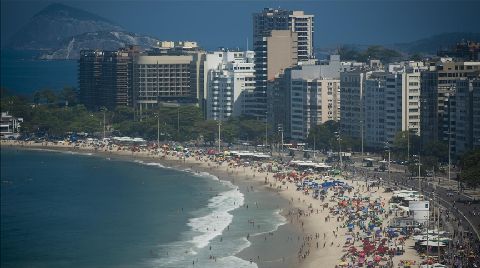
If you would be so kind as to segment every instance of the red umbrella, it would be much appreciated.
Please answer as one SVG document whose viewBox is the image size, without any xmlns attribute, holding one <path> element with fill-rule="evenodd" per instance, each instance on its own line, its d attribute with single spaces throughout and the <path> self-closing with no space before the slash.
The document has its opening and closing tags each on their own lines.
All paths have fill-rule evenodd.
<svg viewBox="0 0 480 268">
<path fill-rule="evenodd" d="M 381 261 L 381 256 L 377 255 L 374 257 L 374 261 L 378 263 L 379 262 Z"/>
</svg>

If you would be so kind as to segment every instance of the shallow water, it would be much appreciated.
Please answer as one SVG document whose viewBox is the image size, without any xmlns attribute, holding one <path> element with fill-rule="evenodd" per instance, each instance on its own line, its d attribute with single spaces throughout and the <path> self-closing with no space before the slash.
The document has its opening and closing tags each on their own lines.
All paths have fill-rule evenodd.
<svg viewBox="0 0 480 268">
<path fill-rule="evenodd" d="M 139 161 L 111 160 L 105 157 L 73 153 L 7 149 L 1 148 L 1 267 L 180 267 L 191 266 L 195 260 L 195 267 L 257 267 L 233 255 L 250 245 L 245 235 L 272 231 L 285 221 L 279 216 L 275 199 L 259 192 L 241 191 L 229 182 L 221 180 L 207 173 L 195 173 L 166 168 L 159 164 Z M 256 226 L 247 223 L 254 218 Z M 209 259 L 212 254 L 217 260 Z"/>
</svg>

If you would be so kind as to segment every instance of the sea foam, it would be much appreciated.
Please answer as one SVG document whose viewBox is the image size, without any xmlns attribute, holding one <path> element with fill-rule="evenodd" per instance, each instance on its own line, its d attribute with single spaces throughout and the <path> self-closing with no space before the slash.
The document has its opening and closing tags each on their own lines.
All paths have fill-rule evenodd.
<svg viewBox="0 0 480 268">
<path fill-rule="evenodd" d="M 233 189 L 222 193 L 210 199 L 209 202 L 208 207 L 212 209 L 212 212 L 205 216 L 191 219 L 189 220 L 188 224 L 192 229 L 194 231 L 202 233 L 192 238 L 192 243 L 198 248 L 202 248 L 208 245 L 209 241 L 222 234 L 222 233 L 232 221 L 233 217 L 229 212 L 243 205 L 244 201 L 244 196 L 236 187 Z"/>
<path fill-rule="evenodd" d="M 135 163 L 137 163 L 148 166 L 154 166 L 162 168 L 170 168 L 168 167 L 167 167 L 159 163 L 155 162 L 145 162 L 141 160 L 134 160 Z"/>
</svg>

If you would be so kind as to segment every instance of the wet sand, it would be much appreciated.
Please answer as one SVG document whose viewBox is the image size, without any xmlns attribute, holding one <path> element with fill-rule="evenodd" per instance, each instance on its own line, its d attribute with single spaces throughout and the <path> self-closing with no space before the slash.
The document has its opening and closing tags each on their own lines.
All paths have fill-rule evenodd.
<svg viewBox="0 0 480 268">
<path fill-rule="evenodd" d="M 75 149 L 67 145 L 57 145 L 25 144 L 25 148 L 50 149 L 94 153 L 110 157 L 118 157 L 159 163 L 181 169 L 186 168 L 210 173 L 224 180 L 228 180 L 238 186 L 242 191 L 247 187 L 252 187 L 256 190 L 277 194 L 282 197 L 285 201 L 281 208 L 283 214 L 287 219 L 288 223 L 271 234 L 255 236 L 249 239 L 253 244 L 236 255 L 246 260 L 252 260 L 260 267 L 335 267 L 345 253 L 344 247 L 346 230 L 342 227 L 342 223 L 331 216 L 329 222 L 324 219 L 329 216 L 329 211 L 322 208 L 322 202 L 304 194 L 300 191 L 296 191 L 295 185 L 291 183 L 284 185 L 274 180 L 273 173 L 261 172 L 251 167 L 230 167 L 226 164 L 219 165 L 209 160 L 190 157 L 186 159 L 181 159 L 173 155 L 154 154 L 147 152 L 113 151 L 96 150 L 92 147 L 82 147 Z M 420 260 L 415 250 L 409 247 L 414 241 L 407 240 L 404 255 L 394 257 L 392 262 L 397 263 L 402 259 Z M 381 188 L 367 192 L 365 188 L 361 194 L 367 194 L 373 198 L 380 198 L 387 204 L 392 194 L 386 192 Z M 357 189 L 361 189 L 363 182 L 355 181 L 353 185 Z M 2 141 L 2 146 L 15 144 L 11 141 L 6 142 Z M 301 216 L 297 211 L 302 210 Z M 330 202 L 330 206 L 334 205 L 334 202 Z M 347 183 L 352 184 L 352 180 Z"/>
</svg>

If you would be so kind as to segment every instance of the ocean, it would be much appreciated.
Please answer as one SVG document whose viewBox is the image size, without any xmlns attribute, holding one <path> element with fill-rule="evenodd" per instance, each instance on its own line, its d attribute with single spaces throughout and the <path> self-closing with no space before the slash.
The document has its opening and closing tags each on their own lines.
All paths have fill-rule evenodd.
<svg viewBox="0 0 480 268">
<path fill-rule="evenodd" d="M 37 90 L 46 88 L 58 91 L 67 86 L 78 88 L 77 73 L 78 62 L 74 60 L 37 60 L 38 52 L 27 51 L 1 50 L 0 63 L 0 87 L 8 89 L 18 94 L 30 96 Z"/>
<path fill-rule="evenodd" d="M 1 148 L 1 267 L 193 267 L 228 267 L 258 267 L 254 263 L 235 257 L 239 252 L 251 244 L 246 238 L 275 230 L 286 221 L 279 213 L 277 200 L 260 192 L 248 190 L 246 186 L 237 186 L 206 173 L 196 173 L 190 170 L 178 170 L 153 163 L 110 158 L 88 154 Z M 255 227 L 248 223 L 251 219 L 255 220 Z M 216 260 L 209 258 L 215 256 Z"/>
</svg>

